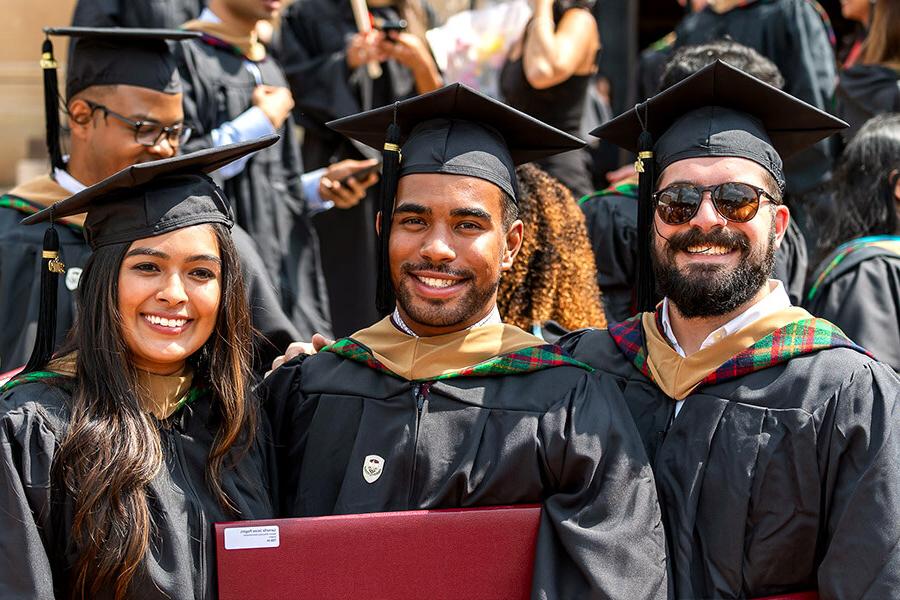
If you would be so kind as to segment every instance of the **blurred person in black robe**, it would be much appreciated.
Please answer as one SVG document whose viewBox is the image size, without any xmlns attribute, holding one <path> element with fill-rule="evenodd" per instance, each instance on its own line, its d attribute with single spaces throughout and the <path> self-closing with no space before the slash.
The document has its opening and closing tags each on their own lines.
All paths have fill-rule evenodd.
<svg viewBox="0 0 900 600">
<path fill-rule="evenodd" d="M 860 51 L 856 62 L 841 71 L 835 93 L 835 114 L 849 123 L 850 127 L 835 138 L 840 152 L 866 121 L 879 114 L 900 112 L 900 26 L 900 4 L 889 0 L 880 0 L 872 3 L 862 2 L 866 7 L 868 32 L 860 47 Z"/>
<path fill-rule="evenodd" d="M 279 482 L 285 516 L 307 516 L 417 509 L 543 503 L 531 594 L 532 598 L 666 598 L 664 543 L 650 469 L 618 389 L 606 378 L 596 378 L 554 346 L 501 321 L 496 305 L 498 278 L 514 261 L 525 229 L 517 218 L 515 164 L 580 147 L 581 141 L 456 83 L 438 91 L 398 104 L 395 122 L 393 106 L 333 122 L 333 128 L 377 148 L 386 147 L 380 225 L 383 245 L 379 265 L 379 308 L 393 311 L 389 317 L 310 356 L 299 356 L 273 371 L 260 388 L 279 443 Z"/>
<path fill-rule="evenodd" d="M 72 19 L 72 26 L 99 27 L 147 28 L 154 29 L 173 29 L 198 16 L 206 4 L 204 0 L 77 0 Z"/>
<path fill-rule="evenodd" d="M 326 122 L 437 89 L 442 81 L 425 39 L 425 31 L 435 25 L 429 5 L 419 0 L 401 0 L 397 2 L 371 2 L 368 6 L 377 30 L 359 34 L 349 2 L 345 0 L 298 0 L 285 10 L 274 46 L 274 52 L 283 67 L 295 101 L 294 118 L 304 130 L 302 153 L 305 166 L 311 169 L 323 167 L 335 161 L 378 156 L 375 152 L 327 129 Z M 341 334 L 348 334 L 380 317 L 368 300 L 375 291 L 373 263 L 377 237 L 373 227 L 375 211 L 370 200 L 348 210 L 323 212 L 315 216 L 314 223 L 320 235 L 325 276 L 331 297 L 333 322 Z M 383 74 L 375 79 L 368 76 L 365 58 L 378 61 Z M 386 23 L 399 24 L 405 22 L 406 30 L 388 35 L 378 29 Z"/>
<path fill-rule="evenodd" d="M 632 175 L 580 200 L 580 205 L 585 215 L 590 239 L 594 248 L 598 279 L 605 311 L 610 322 L 621 322 L 637 313 L 635 285 L 637 269 L 637 177 Z M 722 60 L 778 88 L 782 88 L 784 82 L 776 66 L 753 49 L 729 40 L 718 41 L 679 48 L 666 64 L 659 86 L 660 90 L 668 88 L 716 60 Z M 798 304 L 802 301 L 808 265 L 806 243 L 800 228 L 791 220 L 784 238 L 776 253 L 774 277 L 784 283 L 793 304 Z"/>
<path fill-rule="evenodd" d="M 303 174 L 299 145 L 291 112 L 293 100 L 280 66 L 257 39 L 255 27 L 260 20 L 275 18 L 280 10 L 280 2 L 267 3 L 256 0 L 212 0 L 197 19 L 184 24 L 185 29 L 202 32 L 202 38 L 180 43 L 175 51 L 185 88 L 184 103 L 185 118 L 195 129 L 185 145 L 186 151 L 219 146 L 276 132 L 282 136 L 279 143 L 246 160 L 238 161 L 216 174 L 233 205 L 236 221 L 253 239 L 281 300 L 281 307 L 302 336 L 331 330 L 328 300 L 319 254 L 318 238 L 310 220 L 312 213 L 330 208 L 329 198 L 322 193 L 321 179 L 325 173 L 321 170 Z M 338 208 L 351 207 L 362 198 L 364 190 L 354 188 L 351 202 L 337 203 Z M 373 176 L 359 184 L 371 185 L 377 179 Z"/>
<path fill-rule="evenodd" d="M 900 219 L 900 115 L 883 115 L 866 122 L 846 148 L 836 168 L 831 188 L 836 208 L 835 217 L 823 229 L 824 256 L 814 274 L 804 305 L 813 314 L 830 320 L 853 340 L 870 351 L 880 360 L 900 371 Z"/>
<path fill-rule="evenodd" d="M 80 46 L 70 55 L 66 80 L 66 109 L 70 139 L 69 156 L 64 160 L 59 150 L 54 151 L 52 173 L 21 184 L 0 197 L 0 373 L 24 366 L 33 346 L 37 330 L 40 283 L 37 267 L 41 260 L 43 231 L 18 226 L 23 218 L 68 197 L 130 165 L 172 156 L 178 151 L 187 131 L 183 116 L 181 83 L 173 57 L 163 40 L 195 35 L 175 30 L 163 33 L 163 38 L 143 30 L 111 31 L 103 28 L 84 31 L 65 29 L 53 31 L 79 39 Z M 256 250 L 255 244 L 240 227 L 232 232 L 242 260 L 254 326 L 261 334 L 255 338 L 258 366 L 266 365 L 300 334 L 281 310 L 279 299 Z M 83 237 L 82 218 L 77 215 L 59 222 L 60 256 L 66 270 L 58 282 L 56 344 L 62 343 L 74 320 L 79 277 L 91 251 Z M 48 143 L 59 145 L 59 130 L 52 115 L 48 117 Z M 56 90 L 48 90 L 51 97 L 56 97 Z"/>
<path fill-rule="evenodd" d="M 587 330 L 560 341 L 575 357 L 618 381 L 653 465 L 667 536 L 672 592 L 679 598 L 778 596 L 816 590 L 821 598 L 893 597 L 900 583 L 900 402 L 900 381 L 890 367 L 875 360 L 832 324 L 792 305 L 781 283 L 770 278 L 776 247 L 785 235 L 790 210 L 781 201 L 784 178 L 781 156 L 794 154 L 846 124 L 719 61 L 596 130 L 598 136 L 644 154 L 638 232 L 648 234 L 638 251 L 652 258 L 653 271 L 638 269 L 639 315 L 607 330 Z M 655 309 L 647 292 L 654 275 L 665 298 Z"/>
</svg>

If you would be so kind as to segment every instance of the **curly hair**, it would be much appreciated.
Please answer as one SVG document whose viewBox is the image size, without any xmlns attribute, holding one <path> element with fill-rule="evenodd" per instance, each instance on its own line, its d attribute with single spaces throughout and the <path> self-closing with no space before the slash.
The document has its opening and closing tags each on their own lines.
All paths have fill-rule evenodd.
<svg viewBox="0 0 900 600">
<path fill-rule="evenodd" d="M 583 214 L 575 202 L 569 190 L 557 180 L 531 163 L 516 168 L 519 184 L 519 217 L 525 225 L 525 234 L 522 247 L 511 269 L 503 273 L 498 290 L 498 307 L 505 322 L 530 330 L 533 324 L 553 320 L 569 330 L 591 327 L 606 328 L 606 320 L 601 304 L 593 252 L 589 242 Z"/>
</svg>

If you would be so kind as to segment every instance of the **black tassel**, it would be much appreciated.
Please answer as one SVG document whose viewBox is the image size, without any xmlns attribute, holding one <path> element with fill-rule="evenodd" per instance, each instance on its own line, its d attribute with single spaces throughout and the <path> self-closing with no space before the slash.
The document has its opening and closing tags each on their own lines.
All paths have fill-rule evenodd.
<svg viewBox="0 0 900 600">
<path fill-rule="evenodd" d="M 56 314 L 58 279 L 58 275 L 65 271 L 65 266 L 59 259 L 59 238 L 51 219 L 51 223 L 44 236 L 41 266 L 41 278 L 40 303 L 35 344 L 31 355 L 23 372 L 25 373 L 40 370 L 48 363 L 55 349 L 56 335 Z"/>
<path fill-rule="evenodd" d="M 638 312 L 653 311 L 656 303 L 655 282 L 651 259 L 651 247 L 652 241 L 651 230 L 653 226 L 654 206 L 652 196 L 656 178 L 656 164 L 653 155 L 654 140 L 646 125 L 646 112 L 641 121 L 643 128 L 638 141 L 638 158 L 635 164 L 638 175 L 638 263 L 638 269 L 636 285 Z M 642 110 L 646 111 L 646 105 L 637 107 L 637 113 L 640 119 Z"/>
<path fill-rule="evenodd" d="M 381 315 L 386 315 L 392 312 L 395 306 L 395 298 L 391 280 L 389 254 L 389 239 L 391 228 L 393 207 L 398 183 L 401 157 L 399 143 L 402 131 L 396 121 L 396 103 L 394 121 L 388 126 L 382 155 L 383 161 L 381 182 L 379 210 L 381 214 L 381 231 L 378 252 L 378 271 L 376 295 L 376 308 Z"/>
<path fill-rule="evenodd" d="M 46 132 L 46 144 L 52 168 L 64 168 L 60 137 L 59 97 L 57 73 L 57 63 L 54 57 L 52 42 L 48 37 L 42 44 L 42 55 L 40 63 L 43 70 Z"/>
</svg>

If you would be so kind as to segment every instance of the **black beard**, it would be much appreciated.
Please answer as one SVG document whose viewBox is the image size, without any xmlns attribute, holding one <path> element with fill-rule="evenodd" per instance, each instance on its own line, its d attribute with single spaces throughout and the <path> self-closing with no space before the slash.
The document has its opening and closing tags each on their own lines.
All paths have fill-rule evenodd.
<svg viewBox="0 0 900 600">
<path fill-rule="evenodd" d="M 766 249 L 752 250 L 748 239 L 739 232 L 716 229 L 705 234 L 695 228 L 669 239 L 663 252 L 654 247 L 653 266 L 657 284 L 661 293 L 674 303 L 680 313 L 686 318 L 721 316 L 730 313 L 751 299 L 768 280 L 773 271 L 775 250 L 775 229 L 771 226 Z M 692 265 L 685 274 L 675 265 L 675 253 L 690 246 L 707 244 L 722 246 L 726 248 L 740 250 L 741 254 L 737 267 L 732 268 L 721 265 Z"/>
<path fill-rule="evenodd" d="M 499 285 L 499 280 L 484 287 L 473 287 L 460 298 L 455 308 L 448 308 L 445 300 L 435 300 L 414 304 L 412 293 L 404 284 L 394 285 L 397 303 L 415 323 L 432 327 L 450 327 L 460 324 L 485 311 Z M 474 273 L 467 270 L 454 270 L 442 265 L 423 263 L 418 264 L 404 263 L 400 270 L 409 278 L 416 277 L 410 272 L 418 270 L 430 271 L 467 279 L 471 281 L 475 280 Z"/>
</svg>

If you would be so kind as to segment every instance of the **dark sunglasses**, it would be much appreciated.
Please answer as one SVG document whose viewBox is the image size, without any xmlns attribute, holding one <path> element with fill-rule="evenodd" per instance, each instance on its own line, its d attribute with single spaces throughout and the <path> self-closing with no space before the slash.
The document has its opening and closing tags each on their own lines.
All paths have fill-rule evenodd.
<svg viewBox="0 0 900 600">
<path fill-rule="evenodd" d="M 752 220 L 756 215 L 762 200 L 762 196 L 766 196 L 771 202 L 776 203 L 764 189 L 740 182 L 727 182 L 709 186 L 698 186 L 688 183 L 676 183 L 652 194 L 657 213 L 663 222 L 670 225 L 679 225 L 690 221 L 697 213 L 702 202 L 703 194 L 708 191 L 711 193 L 711 199 L 717 212 L 728 221 L 743 223 Z"/>
<path fill-rule="evenodd" d="M 153 121 L 135 121 L 110 109 L 104 105 L 85 100 L 92 112 L 99 110 L 103 112 L 105 118 L 111 116 L 124 123 L 134 131 L 134 138 L 137 143 L 147 147 L 157 146 L 165 136 L 172 147 L 176 147 L 187 141 L 192 129 L 181 122 L 167 127 Z"/>
</svg>

